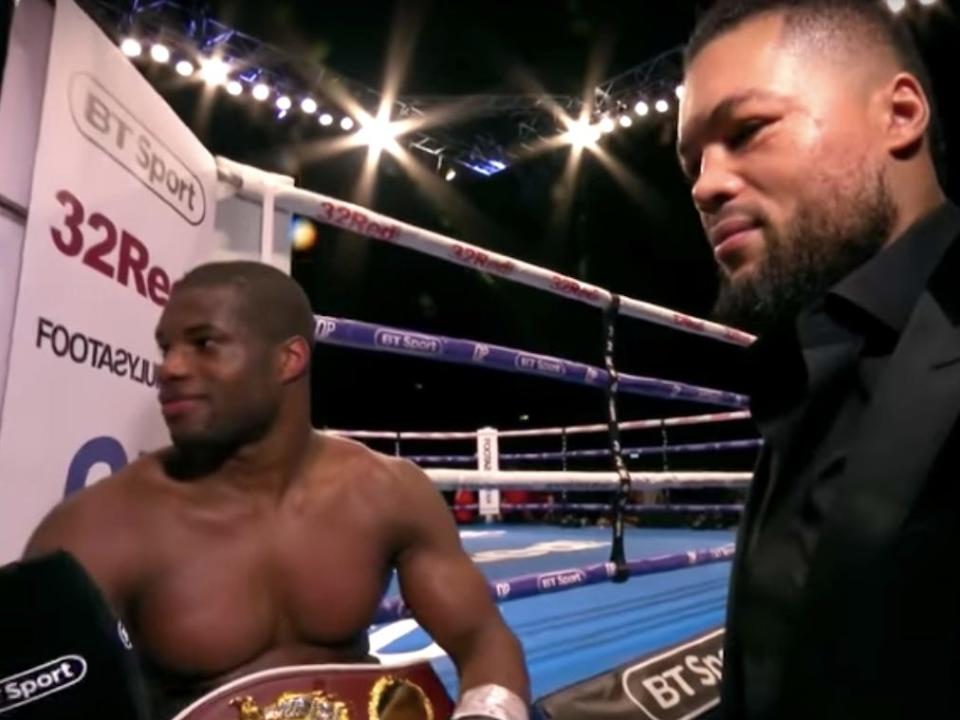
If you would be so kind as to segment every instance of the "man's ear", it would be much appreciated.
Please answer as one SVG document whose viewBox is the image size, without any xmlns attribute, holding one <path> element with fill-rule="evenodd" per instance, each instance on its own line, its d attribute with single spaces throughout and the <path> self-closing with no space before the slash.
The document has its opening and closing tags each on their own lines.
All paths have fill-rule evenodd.
<svg viewBox="0 0 960 720">
<path fill-rule="evenodd" d="M 902 72 L 897 74 L 888 86 L 884 99 L 885 125 L 884 129 L 888 151 L 894 156 L 900 158 L 910 157 L 920 147 L 929 127 L 931 116 L 929 101 L 919 81 L 911 74 Z"/>
<path fill-rule="evenodd" d="M 279 352 L 279 370 L 281 382 L 286 383 L 297 380 L 309 371 L 311 356 L 311 348 L 304 338 L 295 335 L 283 342 Z"/>
</svg>

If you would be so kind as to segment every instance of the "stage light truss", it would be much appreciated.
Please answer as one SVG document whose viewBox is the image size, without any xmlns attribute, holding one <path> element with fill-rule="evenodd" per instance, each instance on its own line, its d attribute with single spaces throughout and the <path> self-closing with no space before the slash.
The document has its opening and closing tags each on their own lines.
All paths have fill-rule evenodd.
<svg viewBox="0 0 960 720">
<path fill-rule="evenodd" d="M 336 99 L 346 94 L 373 116 L 381 104 L 381 94 L 377 90 L 241 32 L 207 15 L 206 3 L 169 0 L 79 0 L 119 43 L 128 36 L 143 44 L 145 58 L 153 44 L 161 44 L 172 60 L 171 68 L 184 59 L 197 67 L 201 59 L 214 56 L 228 60 L 233 68 L 228 84 L 231 96 L 252 91 L 257 84 L 269 89 L 272 105 L 281 97 L 295 98 L 294 107 L 302 107 L 302 99 L 310 97 L 309 113 L 319 119 L 335 109 L 340 115 L 347 111 Z M 389 115 L 395 120 L 427 116 L 443 108 L 457 107 L 457 112 L 441 125 L 424 127 L 398 138 L 402 144 L 436 159 L 438 165 L 459 165 L 487 177 L 497 174 L 547 140 L 567 131 L 562 119 L 583 117 L 583 100 L 565 95 L 480 94 L 464 96 L 410 95 L 397 98 Z M 598 124 L 606 117 L 617 119 L 633 111 L 640 101 L 653 106 L 660 99 L 676 107 L 676 89 L 681 77 L 681 51 L 679 46 L 612 78 L 595 88 L 589 122 Z M 338 131 L 340 123 L 318 122 L 318 131 Z M 634 121 L 617 123 L 618 130 L 633 126 Z"/>
</svg>

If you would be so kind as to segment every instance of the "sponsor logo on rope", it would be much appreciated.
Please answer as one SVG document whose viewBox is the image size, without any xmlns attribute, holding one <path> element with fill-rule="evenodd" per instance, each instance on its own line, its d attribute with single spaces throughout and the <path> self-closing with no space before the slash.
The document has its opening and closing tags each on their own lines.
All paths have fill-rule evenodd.
<svg viewBox="0 0 960 720">
<path fill-rule="evenodd" d="M 520 353 L 515 360 L 515 365 L 518 369 L 526 371 L 532 371 L 561 376 L 566 375 L 566 368 L 563 361 L 530 354 Z"/>
<path fill-rule="evenodd" d="M 679 313 L 673 313 L 673 321 L 675 325 L 693 332 L 705 332 L 706 328 L 705 322 L 703 320 Z"/>
<path fill-rule="evenodd" d="M 317 317 L 315 320 L 315 339 L 327 338 L 337 331 L 337 323 L 331 319 L 323 317 Z"/>
<path fill-rule="evenodd" d="M 578 569 L 566 570 L 543 574 L 537 577 L 537 586 L 541 591 L 545 591 L 585 584 L 587 578 L 586 573 Z"/>
<path fill-rule="evenodd" d="M 457 243 L 450 247 L 450 253 L 455 259 L 463 264 L 475 267 L 502 275 L 508 275 L 514 272 L 516 265 L 513 260 L 505 256 L 487 252 L 481 249 Z"/>
<path fill-rule="evenodd" d="M 719 690 L 722 674 L 724 633 L 721 629 L 709 633 L 697 639 L 630 667 L 623 671 L 621 682 L 626 697 L 652 720 L 683 720 L 696 717 L 719 703 Z"/>
<path fill-rule="evenodd" d="M 11 676 L 0 679 L 0 715 L 26 704 L 34 702 L 52 694 L 66 689 L 82 681 L 87 674 L 87 661 L 79 655 L 67 655 Z"/>
<path fill-rule="evenodd" d="M 71 77 L 69 93 L 71 115 L 78 130 L 90 141 L 104 152 L 191 225 L 198 225 L 203 221 L 206 211 L 204 188 L 196 174 L 165 145 L 163 141 L 138 119 L 94 77 L 86 73 L 78 73 Z"/>
<path fill-rule="evenodd" d="M 442 343 L 438 339 L 427 336 L 389 330 L 381 329 L 376 331 L 374 341 L 377 346 L 400 350 L 407 352 L 420 354 L 437 355 L 442 351 Z"/>
<path fill-rule="evenodd" d="M 474 346 L 472 357 L 473 361 L 480 363 L 490 354 L 491 350 L 489 346 L 485 344 L 479 343 Z"/>
<path fill-rule="evenodd" d="M 511 584 L 508 582 L 496 582 L 494 586 L 496 597 L 501 600 L 506 598 L 510 595 L 511 591 Z"/>
</svg>

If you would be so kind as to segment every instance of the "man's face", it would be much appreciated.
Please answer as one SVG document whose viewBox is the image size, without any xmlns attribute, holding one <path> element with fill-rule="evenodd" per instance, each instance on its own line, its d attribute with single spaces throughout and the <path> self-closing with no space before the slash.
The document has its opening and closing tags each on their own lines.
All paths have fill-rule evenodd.
<svg viewBox="0 0 960 720">
<path fill-rule="evenodd" d="M 162 356 L 159 372 L 159 396 L 162 412 L 176 446 L 228 446 L 250 441 L 262 435 L 276 414 L 279 404 L 279 385 L 273 378 L 271 349 L 243 320 L 236 291 L 228 287 L 175 290 L 163 312 L 155 334 Z"/>
<path fill-rule="evenodd" d="M 721 270 L 721 294 L 717 308 L 723 319 L 758 330 L 794 314 L 880 248 L 886 240 L 896 215 L 886 186 L 878 121 L 863 71 L 817 55 L 837 51 L 811 43 L 782 42 L 782 16 L 769 13 L 747 21 L 713 40 L 700 51 L 688 68 L 680 114 L 678 153 L 692 185 L 693 199 Z"/>
</svg>

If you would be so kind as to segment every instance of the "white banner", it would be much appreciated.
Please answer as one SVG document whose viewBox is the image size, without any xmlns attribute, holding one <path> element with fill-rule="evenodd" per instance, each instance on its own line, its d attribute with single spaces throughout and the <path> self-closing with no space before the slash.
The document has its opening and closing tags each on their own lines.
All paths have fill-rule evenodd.
<svg viewBox="0 0 960 720">
<path fill-rule="evenodd" d="M 6 399 L 0 424 L 0 563 L 15 557 L 42 516 L 66 494 L 124 465 L 130 458 L 168 442 L 156 400 L 154 329 L 173 282 L 191 266 L 216 255 L 221 242 L 214 231 L 217 189 L 215 160 L 107 37 L 69 0 L 57 0 L 10 357 Z"/>
</svg>

